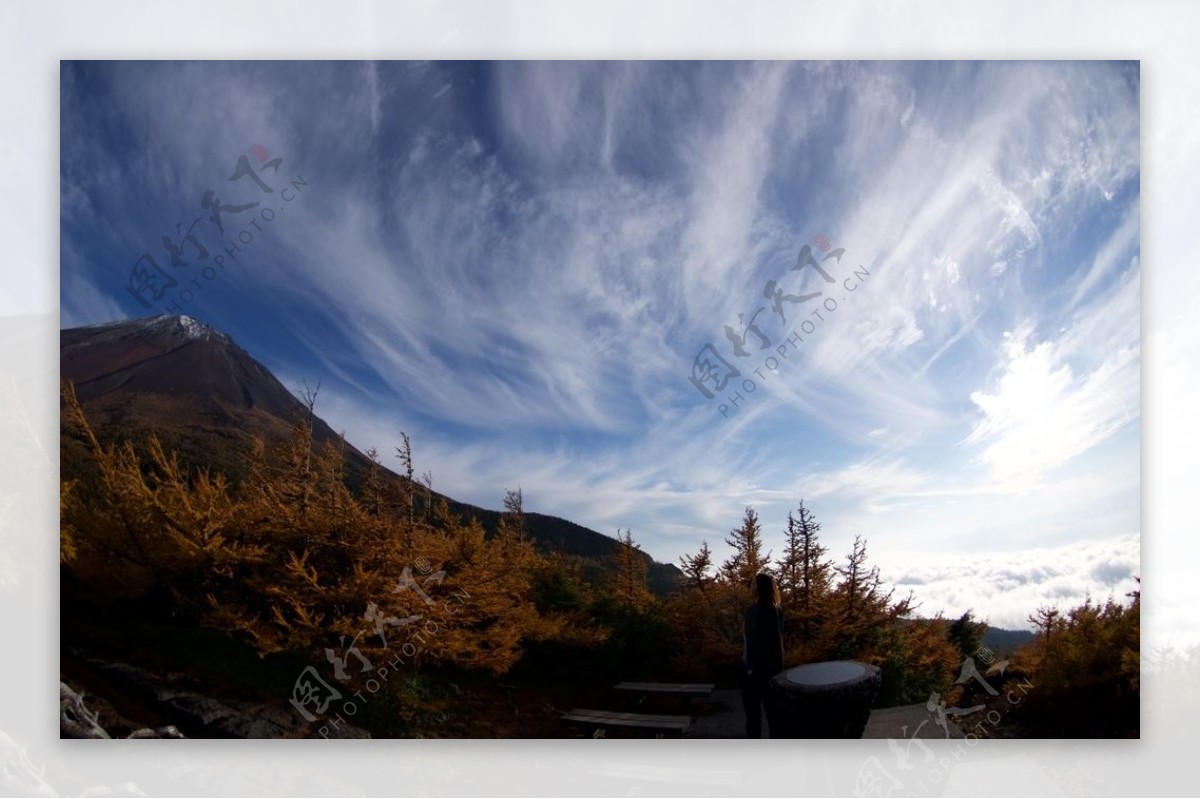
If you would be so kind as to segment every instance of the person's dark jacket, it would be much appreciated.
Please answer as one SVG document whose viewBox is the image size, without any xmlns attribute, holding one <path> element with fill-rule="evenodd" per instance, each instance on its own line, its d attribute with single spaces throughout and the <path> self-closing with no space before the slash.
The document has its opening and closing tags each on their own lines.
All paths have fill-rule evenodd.
<svg viewBox="0 0 1200 799">
<path fill-rule="evenodd" d="M 768 679 L 783 670 L 783 613 L 780 607 L 756 604 L 746 609 L 744 621 L 745 639 L 743 659 L 748 674 L 764 679 Z"/>
</svg>

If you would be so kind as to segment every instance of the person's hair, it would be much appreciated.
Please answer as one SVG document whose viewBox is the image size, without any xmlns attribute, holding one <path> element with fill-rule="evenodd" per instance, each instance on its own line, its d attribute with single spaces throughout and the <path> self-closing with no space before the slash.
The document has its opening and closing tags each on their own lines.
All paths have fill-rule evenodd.
<svg viewBox="0 0 1200 799">
<path fill-rule="evenodd" d="M 764 606 L 771 606 L 778 607 L 781 603 L 780 591 L 776 582 L 772 575 L 764 573 L 759 573 L 755 579 L 755 585 L 757 597 L 757 604 Z"/>
</svg>

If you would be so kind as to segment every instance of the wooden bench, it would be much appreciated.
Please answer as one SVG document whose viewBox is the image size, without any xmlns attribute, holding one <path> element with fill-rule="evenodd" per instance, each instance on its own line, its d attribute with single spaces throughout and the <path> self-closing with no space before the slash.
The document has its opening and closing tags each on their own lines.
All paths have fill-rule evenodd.
<svg viewBox="0 0 1200 799">
<path fill-rule="evenodd" d="M 618 690 L 639 693 L 643 695 L 656 694 L 676 696 L 710 698 L 716 684 L 691 684 L 640 682 L 621 682 L 614 687 Z"/>
<path fill-rule="evenodd" d="M 595 728 L 624 727 L 651 730 L 676 733 L 682 736 L 690 726 L 691 720 L 690 716 L 658 715 L 585 709 L 573 709 L 561 717 L 561 721 Z"/>
</svg>

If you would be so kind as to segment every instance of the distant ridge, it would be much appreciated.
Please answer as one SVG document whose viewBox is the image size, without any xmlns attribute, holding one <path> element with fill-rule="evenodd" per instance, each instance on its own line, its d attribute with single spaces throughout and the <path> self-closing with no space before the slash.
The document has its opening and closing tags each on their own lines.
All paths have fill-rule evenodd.
<svg viewBox="0 0 1200 799">
<path fill-rule="evenodd" d="M 982 640 L 982 644 L 997 653 L 1002 655 L 1010 653 L 1018 647 L 1034 640 L 1035 636 L 1033 632 L 1025 630 L 1011 630 L 1000 628 L 989 627 Z"/>
</svg>

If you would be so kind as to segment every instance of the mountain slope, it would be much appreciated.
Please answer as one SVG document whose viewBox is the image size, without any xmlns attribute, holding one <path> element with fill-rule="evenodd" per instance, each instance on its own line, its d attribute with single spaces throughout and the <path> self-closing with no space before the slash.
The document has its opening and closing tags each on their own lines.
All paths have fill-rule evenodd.
<svg viewBox="0 0 1200 799">
<path fill-rule="evenodd" d="M 207 467 L 236 481 L 243 475 L 245 459 L 255 437 L 277 444 L 287 440 L 296 424 L 306 419 L 309 409 L 266 369 L 227 335 L 187 316 L 160 316 L 64 330 L 60 334 L 60 378 L 73 382 L 77 397 L 101 441 L 132 439 L 141 443 L 153 432 L 190 467 Z M 562 519 L 531 512 L 526 514 L 526 529 L 543 550 L 561 552 L 600 564 L 616 554 L 618 544 L 613 538 Z M 86 455 L 81 442 L 62 436 L 62 477 L 69 479 L 86 475 Z M 669 591 L 681 574 L 674 565 L 657 563 L 646 557 L 651 588 L 660 594 Z M 457 502 L 434 492 L 432 500 L 446 499 L 455 514 L 476 517 L 489 532 L 496 530 L 500 513 Z M 347 444 L 344 449 L 347 481 L 352 490 L 360 486 L 370 463 L 365 455 Z M 315 442 L 338 441 L 340 437 L 320 417 L 313 417 Z M 385 469 L 388 479 L 399 482 L 405 479 Z M 423 489 L 416 494 L 424 502 Z"/>
<path fill-rule="evenodd" d="M 236 478 L 241 458 L 230 459 L 226 448 L 204 439 L 225 439 L 247 445 L 254 434 L 273 441 L 285 439 L 294 425 L 306 418 L 307 408 L 266 369 L 225 335 L 187 316 L 157 317 L 65 330 L 60 333 L 60 378 L 70 380 L 94 427 L 107 433 L 138 436 L 151 429 L 161 434 L 189 461 L 206 465 Z M 321 420 L 314 420 L 314 438 L 319 442 L 338 439 L 333 430 Z M 197 452 L 191 443 L 210 444 Z M 188 432 L 199 438 L 198 442 L 188 441 Z"/>
</svg>

